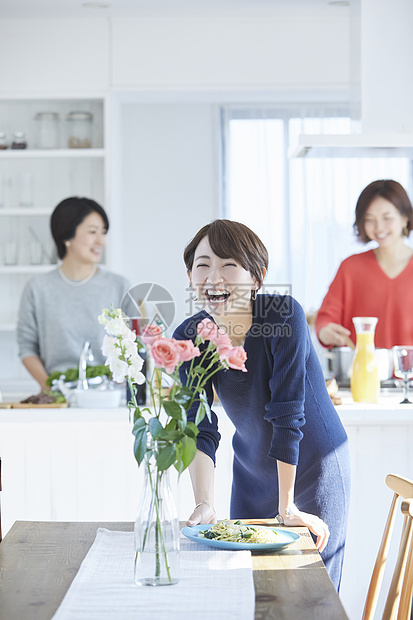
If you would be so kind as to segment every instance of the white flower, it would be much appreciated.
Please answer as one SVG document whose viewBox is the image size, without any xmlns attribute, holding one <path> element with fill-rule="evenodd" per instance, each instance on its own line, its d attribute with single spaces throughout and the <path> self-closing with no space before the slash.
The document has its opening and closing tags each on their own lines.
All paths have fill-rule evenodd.
<svg viewBox="0 0 413 620">
<path fill-rule="evenodd" d="M 130 357 L 134 355 L 138 355 L 137 346 L 134 333 L 129 331 L 129 334 L 127 333 L 121 337 L 120 343 L 124 352 L 126 357 Z"/>
<path fill-rule="evenodd" d="M 127 375 L 133 383 L 142 384 L 145 382 L 145 376 L 140 372 L 142 368 L 143 364 L 143 359 L 139 355 L 135 349 L 135 353 L 131 355 L 128 361 L 129 366 Z"/>
<path fill-rule="evenodd" d="M 134 353 L 134 354 L 130 356 L 130 364 L 139 371 L 142 369 L 143 364 L 143 360 L 137 352 Z"/>
<path fill-rule="evenodd" d="M 128 367 L 127 378 L 129 378 L 130 379 L 132 383 L 136 383 L 139 385 L 143 384 L 145 381 L 145 376 L 136 368 L 132 365 Z"/>
<path fill-rule="evenodd" d="M 120 383 L 124 380 L 127 375 L 128 371 L 128 365 L 126 361 L 121 360 L 116 356 L 111 356 L 107 358 L 107 362 L 112 373 L 115 382 Z"/>
<path fill-rule="evenodd" d="M 103 339 L 103 343 L 101 348 L 102 352 L 105 357 L 116 355 L 118 355 L 120 350 L 118 340 L 117 338 L 111 336 L 105 335 Z"/>
<path fill-rule="evenodd" d="M 98 317 L 98 321 L 100 324 L 105 326 L 109 321 L 110 319 L 108 316 L 108 310 L 104 309 L 102 312 Z"/>
<path fill-rule="evenodd" d="M 106 333 L 112 336 L 120 337 L 126 335 L 127 331 L 130 331 L 125 324 L 124 320 L 120 317 L 116 317 L 111 319 L 106 323 L 105 328 Z"/>
</svg>

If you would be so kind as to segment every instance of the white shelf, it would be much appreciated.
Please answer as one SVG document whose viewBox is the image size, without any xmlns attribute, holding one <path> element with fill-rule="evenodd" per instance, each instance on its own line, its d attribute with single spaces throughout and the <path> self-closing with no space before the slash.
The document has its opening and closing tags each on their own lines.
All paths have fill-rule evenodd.
<svg viewBox="0 0 413 620">
<path fill-rule="evenodd" d="M 0 217 L 3 216 L 50 216 L 52 212 L 50 208 L 37 208 L 27 207 L 5 208 L 0 208 Z"/>
<path fill-rule="evenodd" d="M 37 158 L 41 159 L 50 158 L 101 158 L 105 157 L 105 149 L 101 148 L 81 148 L 77 149 L 72 149 L 17 149 L 13 150 L 13 149 L 0 150 L 0 159 L 28 159 Z"/>
<path fill-rule="evenodd" d="M 4 265 L 0 266 L 0 274 L 34 274 L 47 273 L 58 266 L 55 264 L 50 264 L 46 265 Z"/>
<path fill-rule="evenodd" d="M 15 323 L 0 323 L 0 332 L 13 332 L 16 330 L 17 324 Z"/>
</svg>

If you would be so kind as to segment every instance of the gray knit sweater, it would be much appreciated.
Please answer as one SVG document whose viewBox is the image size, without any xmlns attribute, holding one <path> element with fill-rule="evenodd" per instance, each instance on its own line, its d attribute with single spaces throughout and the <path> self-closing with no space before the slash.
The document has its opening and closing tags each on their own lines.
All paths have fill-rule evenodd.
<svg viewBox="0 0 413 620">
<path fill-rule="evenodd" d="M 82 286 L 74 287 L 62 280 L 57 269 L 29 281 L 24 289 L 20 304 L 17 328 L 17 338 L 20 358 L 36 355 L 41 359 L 48 373 L 57 370 L 64 370 L 78 366 L 79 358 L 84 342 L 90 341 L 94 357 L 94 364 L 103 364 L 105 360 L 101 352 L 104 330 L 98 322 L 98 316 L 103 308 L 109 308 L 111 303 L 117 308 L 129 286 L 125 278 L 100 268 L 92 278 Z"/>
</svg>

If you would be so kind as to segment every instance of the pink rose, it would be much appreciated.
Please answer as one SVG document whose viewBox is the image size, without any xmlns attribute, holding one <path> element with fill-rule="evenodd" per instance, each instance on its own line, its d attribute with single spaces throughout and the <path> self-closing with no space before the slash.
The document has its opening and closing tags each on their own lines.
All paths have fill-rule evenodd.
<svg viewBox="0 0 413 620">
<path fill-rule="evenodd" d="M 174 340 L 175 345 L 179 353 L 179 359 L 181 362 L 188 361 L 201 355 L 199 348 L 194 346 L 193 340 Z"/>
<path fill-rule="evenodd" d="M 210 340 L 214 341 L 217 334 L 218 330 L 217 326 L 211 319 L 205 318 L 197 325 L 197 332 L 199 336 L 206 340 Z"/>
<path fill-rule="evenodd" d="M 248 372 L 245 366 L 245 362 L 247 358 L 247 354 L 242 346 L 236 346 L 238 347 L 233 347 L 225 357 L 228 362 L 230 368 L 243 371 L 244 372 Z"/>
<path fill-rule="evenodd" d="M 218 329 L 216 337 L 213 340 L 214 343 L 220 356 L 226 356 L 233 347 L 233 345 L 229 337 L 226 332 L 219 331 Z"/>
<path fill-rule="evenodd" d="M 172 374 L 180 360 L 180 352 L 173 340 L 164 338 L 156 339 L 150 350 L 157 368 L 164 368 L 168 374 Z"/>
<path fill-rule="evenodd" d="M 152 345 L 154 342 L 162 337 L 162 327 L 159 325 L 147 325 L 142 332 L 141 339 L 144 344 L 148 345 Z"/>
</svg>

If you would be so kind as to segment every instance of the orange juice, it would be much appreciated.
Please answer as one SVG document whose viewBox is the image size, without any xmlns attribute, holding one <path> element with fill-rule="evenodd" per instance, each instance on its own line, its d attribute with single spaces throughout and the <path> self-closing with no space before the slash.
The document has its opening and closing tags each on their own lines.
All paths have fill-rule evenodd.
<svg viewBox="0 0 413 620">
<path fill-rule="evenodd" d="M 363 331 L 357 333 L 356 349 L 352 367 L 351 386 L 352 397 L 354 401 L 358 402 L 377 403 L 380 389 L 380 382 L 378 372 L 378 368 L 374 353 L 374 331 Z"/>
</svg>

